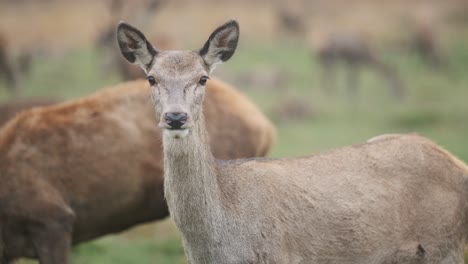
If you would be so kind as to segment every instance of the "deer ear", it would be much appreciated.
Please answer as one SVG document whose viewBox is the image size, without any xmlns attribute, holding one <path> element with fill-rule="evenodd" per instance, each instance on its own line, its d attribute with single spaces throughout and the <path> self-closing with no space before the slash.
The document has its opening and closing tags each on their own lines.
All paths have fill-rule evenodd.
<svg viewBox="0 0 468 264">
<path fill-rule="evenodd" d="M 215 65 L 226 61 L 230 59 L 234 53 L 237 46 L 238 41 L 239 37 L 239 27 L 238 22 L 234 20 L 231 20 L 219 27 L 212 33 L 207 41 L 199 52 L 199 53 L 205 62 L 210 68 L 211 72 L 215 67 Z"/>
<path fill-rule="evenodd" d="M 142 32 L 130 25 L 122 21 L 118 24 L 117 33 L 117 38 L 120 50 L 122 54 L 128 62 L 134 63 L 138 65 L 146 72 L 147 72 L 152 63 L 153 59 L 158 53 L 156 49 L 151 45 Z"/>
</svg>

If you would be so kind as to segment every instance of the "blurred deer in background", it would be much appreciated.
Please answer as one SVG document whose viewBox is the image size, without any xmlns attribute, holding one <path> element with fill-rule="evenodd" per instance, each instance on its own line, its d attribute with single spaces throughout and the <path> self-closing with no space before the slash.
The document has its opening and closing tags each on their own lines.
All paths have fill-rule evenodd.
<svg viewBox="0 0 468 264">
<path fill-rule="evenodd" d="M 303 18 L 298 13 L 288 9 L 284 8 L 279 8 L 277 11 L 277 16 L 280 29 L 286 32 L 289 32 L 295 34 L 300 34 L 304 32 L 305 28 Z"/>
<path fill-rule="evenodd" d="M 337 66 L 343 63 L 347 71 L 347 84 L 348 94 L 350 98 L 354 98 L 358 93 L 360 82 L 360 69 L 363 67 L 368 67 L 374 70 L 384 78 L 388 87 L 394 96 L 399 99 L 403 99 L 404 95 L 404 86 L 402 81 L 394 68 L 382 61 L 375 53 L 365 39 L 357 35 L 351 34 L 335 34 L 326 39 L 322 46 L 315 51 L 323 72 L 321 84 L 324 89 L 328 92 L 336 90 L 337 74 Z"/>
<path fill-rule="evenodd" d="M 107 234 L 119 232 L 138 224 L 165 218 L 169 215 L 163 192 L 163 156 L 161 142 L 161 131 L 154 121 L 154 109 L 151 103 L 147 80 L 140 80 L 122 84 L 110 89 L 103 90 L 84 98 L 46 107 L 38 107 L 20 113 L 0 129 L 0 264 L 6 264 L 20 257 L 38 258 L 41 264 L 68 264 L 70 245 L 88 241 Z M 252 102 L 228 85 L 212 78 L 207 85 L 207 97 L 204 104 L 206 118 L 210 121 L 209 130 L 211 148 L 215 157 L 222 159 L 243 158 L 266 155 L 274 140 L 274 129 L 272 125 Z"/>
<path fill-rule="evenodd" d="M 20 92 L 21 88 L 21 84 L 25 78 L 29 77 L 31 71 L 31 67 L 33 62 L 33 49 L 24 47 L 18 49 L 14 53 L 11 48 L 8 44 L 8 38 L 0 31 L 0 78 L 5 79 L 5 83 L 6 87 L 13 96 L 17 96 Z"/>
<path fill-rule="evenodd" d="M 132 2 L 127 2 L 120 0 L 110 0 L 109 5 L 109 12 L 111 16 L 111 19 L 109 24 L 103 28 L 96 41 L 97 50 L 103 55 L 103 62 L 102 67 L 105 72 L 112 71 L 118 72 L 119 76 L 124 80 L 132 80 L 146 78 L 139 69 L 139 68 L 127 63 L 121 55 L 116 42 L 115 28 L 115 24 L 130 13 L 136 13 L 135 7 L 129 6 Z M 167 3 L 167 0 L 146 0 L 143 2 L 144 10 L 131 15 L 137 19 L 137 24 L 144 25 L 149 25 L 151 19 L 160 9 L 163 5 Z M 155 42 L 162 47 L 169 50 L 173 44 L 169 37 L 159 35 Z"/>
<path fill-rule="evenodd" d="M 424 61 L 427 64 L 435 68 L 439 68 L 447 66 L 447 58 L 443 51 L 439 41 L 438 35 L 435 29 L 434 25 L 427 23 L 420 22 L 416 24 L 416 27 L 413 33 L 413 37 L 410 46 Z"/>
<path fill-rule="evenodd" d="M 6 37 L 0 32 L 0 77 L 4 78 L 6 87 L 12 95 L 18 93 L 19 86 L 18 81 L 17 70 L 13 62 L 12 57 L 8 49 L 8 42 Z"/>
<path fill-rule="evenodd" d="M 306 30 L 306 13 L 308 9 L 307 1 L 288 1 L 274 0 L 273 3 L 275 9 L 275 13 L 279 30 L 279 31 L 295 35 L 301 36 Z"/>
</svg>

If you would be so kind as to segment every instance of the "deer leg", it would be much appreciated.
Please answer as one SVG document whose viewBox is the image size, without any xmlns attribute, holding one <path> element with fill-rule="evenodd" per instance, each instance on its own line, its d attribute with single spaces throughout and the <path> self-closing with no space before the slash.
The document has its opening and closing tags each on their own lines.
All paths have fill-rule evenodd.
<svg viewBox="0 0 468 264">
<path fill-rule="evenodd" d="M 42 212 L 48 212 L 39 219 L 29 225 L 29 230 L 34 248 L 40 264 L 65 264 L 69 263 L 69 258 L 72 239 L 72 232 L 75 216 L 73 211 L 69 207 L 63 206 L 57 208 L 54 206 L 52 210 L 46 210 L 52 208 L 44 206 Z"/>
<path fill-rule="evenodd" d="M 385 78 L 388 86 L 391 91 L 396 98 L 400 100 L 404 99 L 404 95 L 405 89 L 403 81 L 400 78 L 396 70 L 392 67 L 384 63 L 378 59 L 377 58 L 373 58 L 370 62 L 371 64 L 376 70 L 379 73 Z"/>
<path fill-rule="evenodd" d="M 0 264 L 11 264 L 15 262 L 12 259 L 6 255 L 6 251 L 5 248 L 6 248 L 3 235 L 3 226 L 0 226 Z"/>
<path fill-rule="evenodd" d="M 322 70 L 321 83 L 322 88 L 326 94 L 334 94 L 336 91 L 336 69 L 334 64 L 332 61 L 326 60 L 328 61 L 321 61 Z"/>
<path fill-rule="evenodd" d="M 355 100 L 359 91 L 358 92 L 358 88 L 360 80 L 360 74 L 358 66 L 356 63 L 348 63 L 348 67 L 347 74 L 348 74 L 347 78 L 348 94 L 348 98 L 353 101 Z"/>
<path fill-rule="evenodd" d="M 11 264 L 15 263 L 15 258 L 9 257 L 6 252 L 5 248 L 6 248 L 4 240 L 2 227 L 0 227 L 0 264 Z"/>
<path fill-rule="evenodd" d="M 40 264 L 65 264 L 69 263 L 69 259 L 71 244 L 71 227 L 69 223 L 52 222 L 33 229 L 32 232 L 32 239 Z"/>
<path fill-rule="evenodd" d="M 8 65 L 6 61 L 6 57 L 2 56 L 1 52 L 0 54 L 0 77 L 7 79 L 8 73 L 9 70 Z"/>
<path fill-rule="evenodd" d="M 13 264 L 17 262 L 13 259 L 7 258 L 9 257 L 4 257 L 4 258 L 0 260 L 0 264 Z"/>
<path fill-rule="evenodd" d="M 10 67 L 8 72 L 6 72 L 6 77 L 8 85 L 9 88 L 12 93 L 16 92 L 17 88 L 17 80 L 15 71 L 11 68 Z"/>
<path fill-rule="evenodd" d="M 0 264 L 2 264 L 6 263 L 5 260 L 6 256 L 5 255 L 5 243 L 4 243 L 2 226 L 0 226 Z"/>
<path fill-rule="evenodd" d="M 402 81 L 398 78 L 394 81 L 395 83 L 393 85 L 394 96 L 399 100 L 403 100 L 405 96 L 405 87 Z"/>
<path fill-rule="evenodd" d="M 6 81 L 7 87 L 10 91 L 10 92 L 15 93 L 17 89 L 17 82 L 16 73 L 11 64 L 6 56 L 4 56 L 4 57 L 0 59 L 0 72 L 3 72 L 4 77 Z"/>
<path fill-rule="evenodd" d="M 403 100 L 405 92 L 403 91 L 405 90 L 403 82 L 399 77 L 395 70 L 390 70 L 386 72 L 386 75 L 388 86 L 390 90 L 396 99 L 401 100 Z"/>
</svg>

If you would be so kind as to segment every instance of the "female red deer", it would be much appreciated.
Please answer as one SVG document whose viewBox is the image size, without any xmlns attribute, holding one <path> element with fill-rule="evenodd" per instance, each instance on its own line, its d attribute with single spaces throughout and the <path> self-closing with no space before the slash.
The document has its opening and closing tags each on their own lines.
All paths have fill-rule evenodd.
<svg viewBox="0 0 468 264">
<path fill-rule="evenodd" d="M 41 264 L 68 264 L 70 245 L 90 240 L 104 235 L 121 231 L 138 224 L 164 218 L 169 215 L 163 193 L 163 173 L 161 131 L 154 121 L 154 109 L 150 102 L 148 84 L 144 80 L 125 83 L 84 98 L 47 107 L 32 109 L 19 114 L 0 129 L 0 263 L 5 264 L 19 257 L 39 258 Z M 223 159 L 262 156 L 268 152 L 274 139 L 274 128 L 261 112 L 244 96 L 219 80 L 212 80 L 209 85 L 205 105 L 205 114 L 212 124 L 209 128 L 211 147 L 215 156 Z"/>
<path fill-rule="evenodd" d="M 463 252 L 468 235 L 468 166 L 429 140 L 415 135 L 382 136 L 364 144 L 346 147 L 307 157 L 272 159 L 258 158 L 218 162 L 211 153 L 206 125 L 211 126 L 211 121 L 204 118 L 203 103 L 210 73 L 216 65 L 230 59 L 236 48 L 240 29 L 236 21 L 230 21 L 215 30 L 201 49 L 192 51 L 163 51 L 155 49 L 139 30 L 123 22 L 119 24 L 118 36 L 123 55 L 131 62 L 140 66 L 148 76 L 154 96 L 153 101 L 163 135 L 162 139 L 164 158 L 164 188 L 171 217 L 181 232 L 186 254 L 190 264 L 285 263 L 289 264 L 332 263 L 361 264 L 447 264 L 463 264 Z"/>
</svg>

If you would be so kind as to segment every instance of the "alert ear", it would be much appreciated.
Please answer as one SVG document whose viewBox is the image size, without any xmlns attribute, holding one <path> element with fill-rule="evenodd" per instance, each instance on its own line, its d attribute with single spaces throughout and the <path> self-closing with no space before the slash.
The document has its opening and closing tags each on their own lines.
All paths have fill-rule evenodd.
<svg viewBox="0 0 468 264">
<path fill-rule="evenodd" d="M 239 37 L 239 26 L 238 22 L 234 20 L 231 20 L 219 27 L 212 33 L 207 41 L 199 52 L 200 55 L 209 67 L 211 72 L 215 68 L 217 64 L 224 62 L 230 59 L 234 53 L 236 49 Z"/>
<path fill-rule="evenodd" d="M 122 21 L 118 23 L 117 34 L 117 40 L 122 54 L 128 62 L 134 63 L 138 65 L 146 72 L 148 71 L 152 63 L 154 58 L 158 52 L 149 42 L 146 38 L 143 33 L 134 27 Z"/>
</svg>

